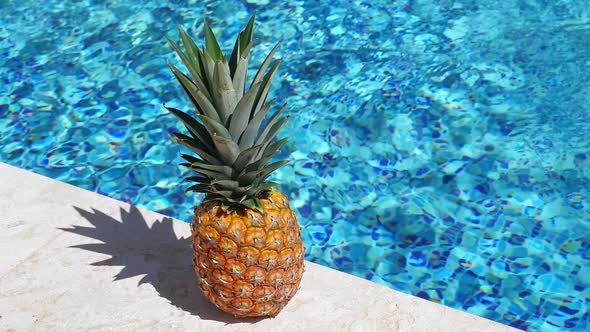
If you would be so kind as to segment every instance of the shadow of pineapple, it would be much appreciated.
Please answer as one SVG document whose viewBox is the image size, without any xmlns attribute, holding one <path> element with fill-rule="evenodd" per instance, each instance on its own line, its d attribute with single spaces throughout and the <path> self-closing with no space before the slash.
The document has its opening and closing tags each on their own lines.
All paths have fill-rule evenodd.
<svg viewBox="0 0 590 332">
<path fill-rule="evenodd" d="M 121 221 L 95 209 L 88 211 L 77 207 L 73 207 L 94 227 L 76 226 L 59 229 L 103 242 L 76 245 L 72 247 L 107 255 L 112 257 L 90 264 L 94 266 L 123 266 L 122 270 L 114 276 L 114 281 L 144 275 L 138 283 L 139 286 L 146 283 L 152 285 L 159 295 L 181 310 L 200 317 L 201 319 L 221 321 L 229 324 L 239 322 L 255 322 L 257 319 L 237 319 L 220 311 L 203 296 L 197 285 L 196 278 L 192 263 L 193 254 L 190 238 L 177 238 L 172 226 L 173 219 L 167 217 L 156 221 L 150 227 L 138 208 L 132 206 L 128 212 L 120 208 Z"/>
</svg>

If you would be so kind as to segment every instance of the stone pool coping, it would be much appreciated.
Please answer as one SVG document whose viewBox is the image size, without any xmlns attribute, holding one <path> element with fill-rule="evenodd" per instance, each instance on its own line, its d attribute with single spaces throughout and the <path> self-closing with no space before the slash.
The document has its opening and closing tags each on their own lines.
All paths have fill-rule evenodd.
<svg viewBox="0 0 590 332">
<path fill-rule="evenodd" d="M 191 264 L 190 229 L 186 223 L 39 175 L 0 162 L 0 321 L 0 331 L 262 331 L 305 331 L 315 329 L 336 331 L 517 331 L 511 327 L 393 290 L 360 278 L 308 262 L 300 290 L 283 311 L 276 318 L 257 320 L 239 320 L 220 312 L 203 298 L 197 287 Z"/>
</svg>

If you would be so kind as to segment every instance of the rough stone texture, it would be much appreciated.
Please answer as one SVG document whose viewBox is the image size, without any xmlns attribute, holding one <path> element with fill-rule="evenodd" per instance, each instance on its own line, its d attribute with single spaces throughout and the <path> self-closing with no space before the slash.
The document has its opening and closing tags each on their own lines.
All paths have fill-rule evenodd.
<svg viewBox="0 0 590 332">
<path fill-rule="evenodd" d="M 198 289 L 192 269 L 189 225 L 150 211 L 140 210 L 124 203 L 0 163 L 0 308 L 0 331 L 217 331 L 300 331 L 304 330 L 359 331 L 512 331 L 510 327 L 395 291 L 359 278 L 307 262 L 300 290 L 286 307 L 275 319 L 242 320 L 226 315 L 207 302 Z"/>
</svg>

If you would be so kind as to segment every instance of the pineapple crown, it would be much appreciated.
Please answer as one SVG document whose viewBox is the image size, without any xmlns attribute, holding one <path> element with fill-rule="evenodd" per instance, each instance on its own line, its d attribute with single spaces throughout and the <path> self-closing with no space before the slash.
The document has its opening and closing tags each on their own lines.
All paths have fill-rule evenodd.
<svg viewBox="0 0 590 332">
<path fill-rule="evenodd" d="M 223 208 L 246 208 L 263 210 L 260 198 L 268 194 L 277 183 L 266 181 L 273 171 L 289 162 L 285 160 L 269 163 L 288 138 L 272 141 L 289 117 L 280 117 L 286 105 L 281 106 L 270 118 L 261 130 L 262 122 L 275 100 L 266 102 L 272 81 L 282 61 L 278 60 L 271 64 L 280 42 L 271 50 L 259 68 L 250 86 L 246 89 L 248 63 L 250 55 L 255 17 L 255 12 L 246 26 L 238 35 L 229 62 L 223 54 L 212 30 L 205 19 L 204 27 L 205 45 L 201 50 L 181 26 L 177 26 L 185 52 L 171 39 L 167 38 L 189 72 L 190 78 L 171 63 L 167 64 L 196 110 L 196 118 L 176 108 L 163 106 L 182 122 L 190 134 L 174 133 L 174 141 L 190 149 L 195 155 L 180 155 L 188 162 L 180 164 L 199 174 L 188 178 L 187 182 L 195 182 L 186 191 L 206 193 L 204 201 L 220 201 Z"/>
</svg>

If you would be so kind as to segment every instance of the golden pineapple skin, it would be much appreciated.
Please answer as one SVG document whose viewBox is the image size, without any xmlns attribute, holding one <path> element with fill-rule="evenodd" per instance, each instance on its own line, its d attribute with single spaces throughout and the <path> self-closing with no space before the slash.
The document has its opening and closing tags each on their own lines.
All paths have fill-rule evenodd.
<svg viewBox="0 0 590 332">
<path fill-rule="evenodd" d="M 237 317 L 251 317 L 276 316 L 294 295 L 298 289 L 304 269 L 304 249 L 301 238 L 301 230 L 285 196 L 277 190 L 273 190 L 266 198 L 260 198 L 264 209 L 264 213 L 251 209 L 246 209 L 239 211 L 224 211 L 221 207 L 221 203 L 213 201 L 205 202 L 195 209 L 192 227 L 192 235 L 194 254 L 194 266 L 200 288 L 205 296 L 220 309 Z"/>
</svg>

